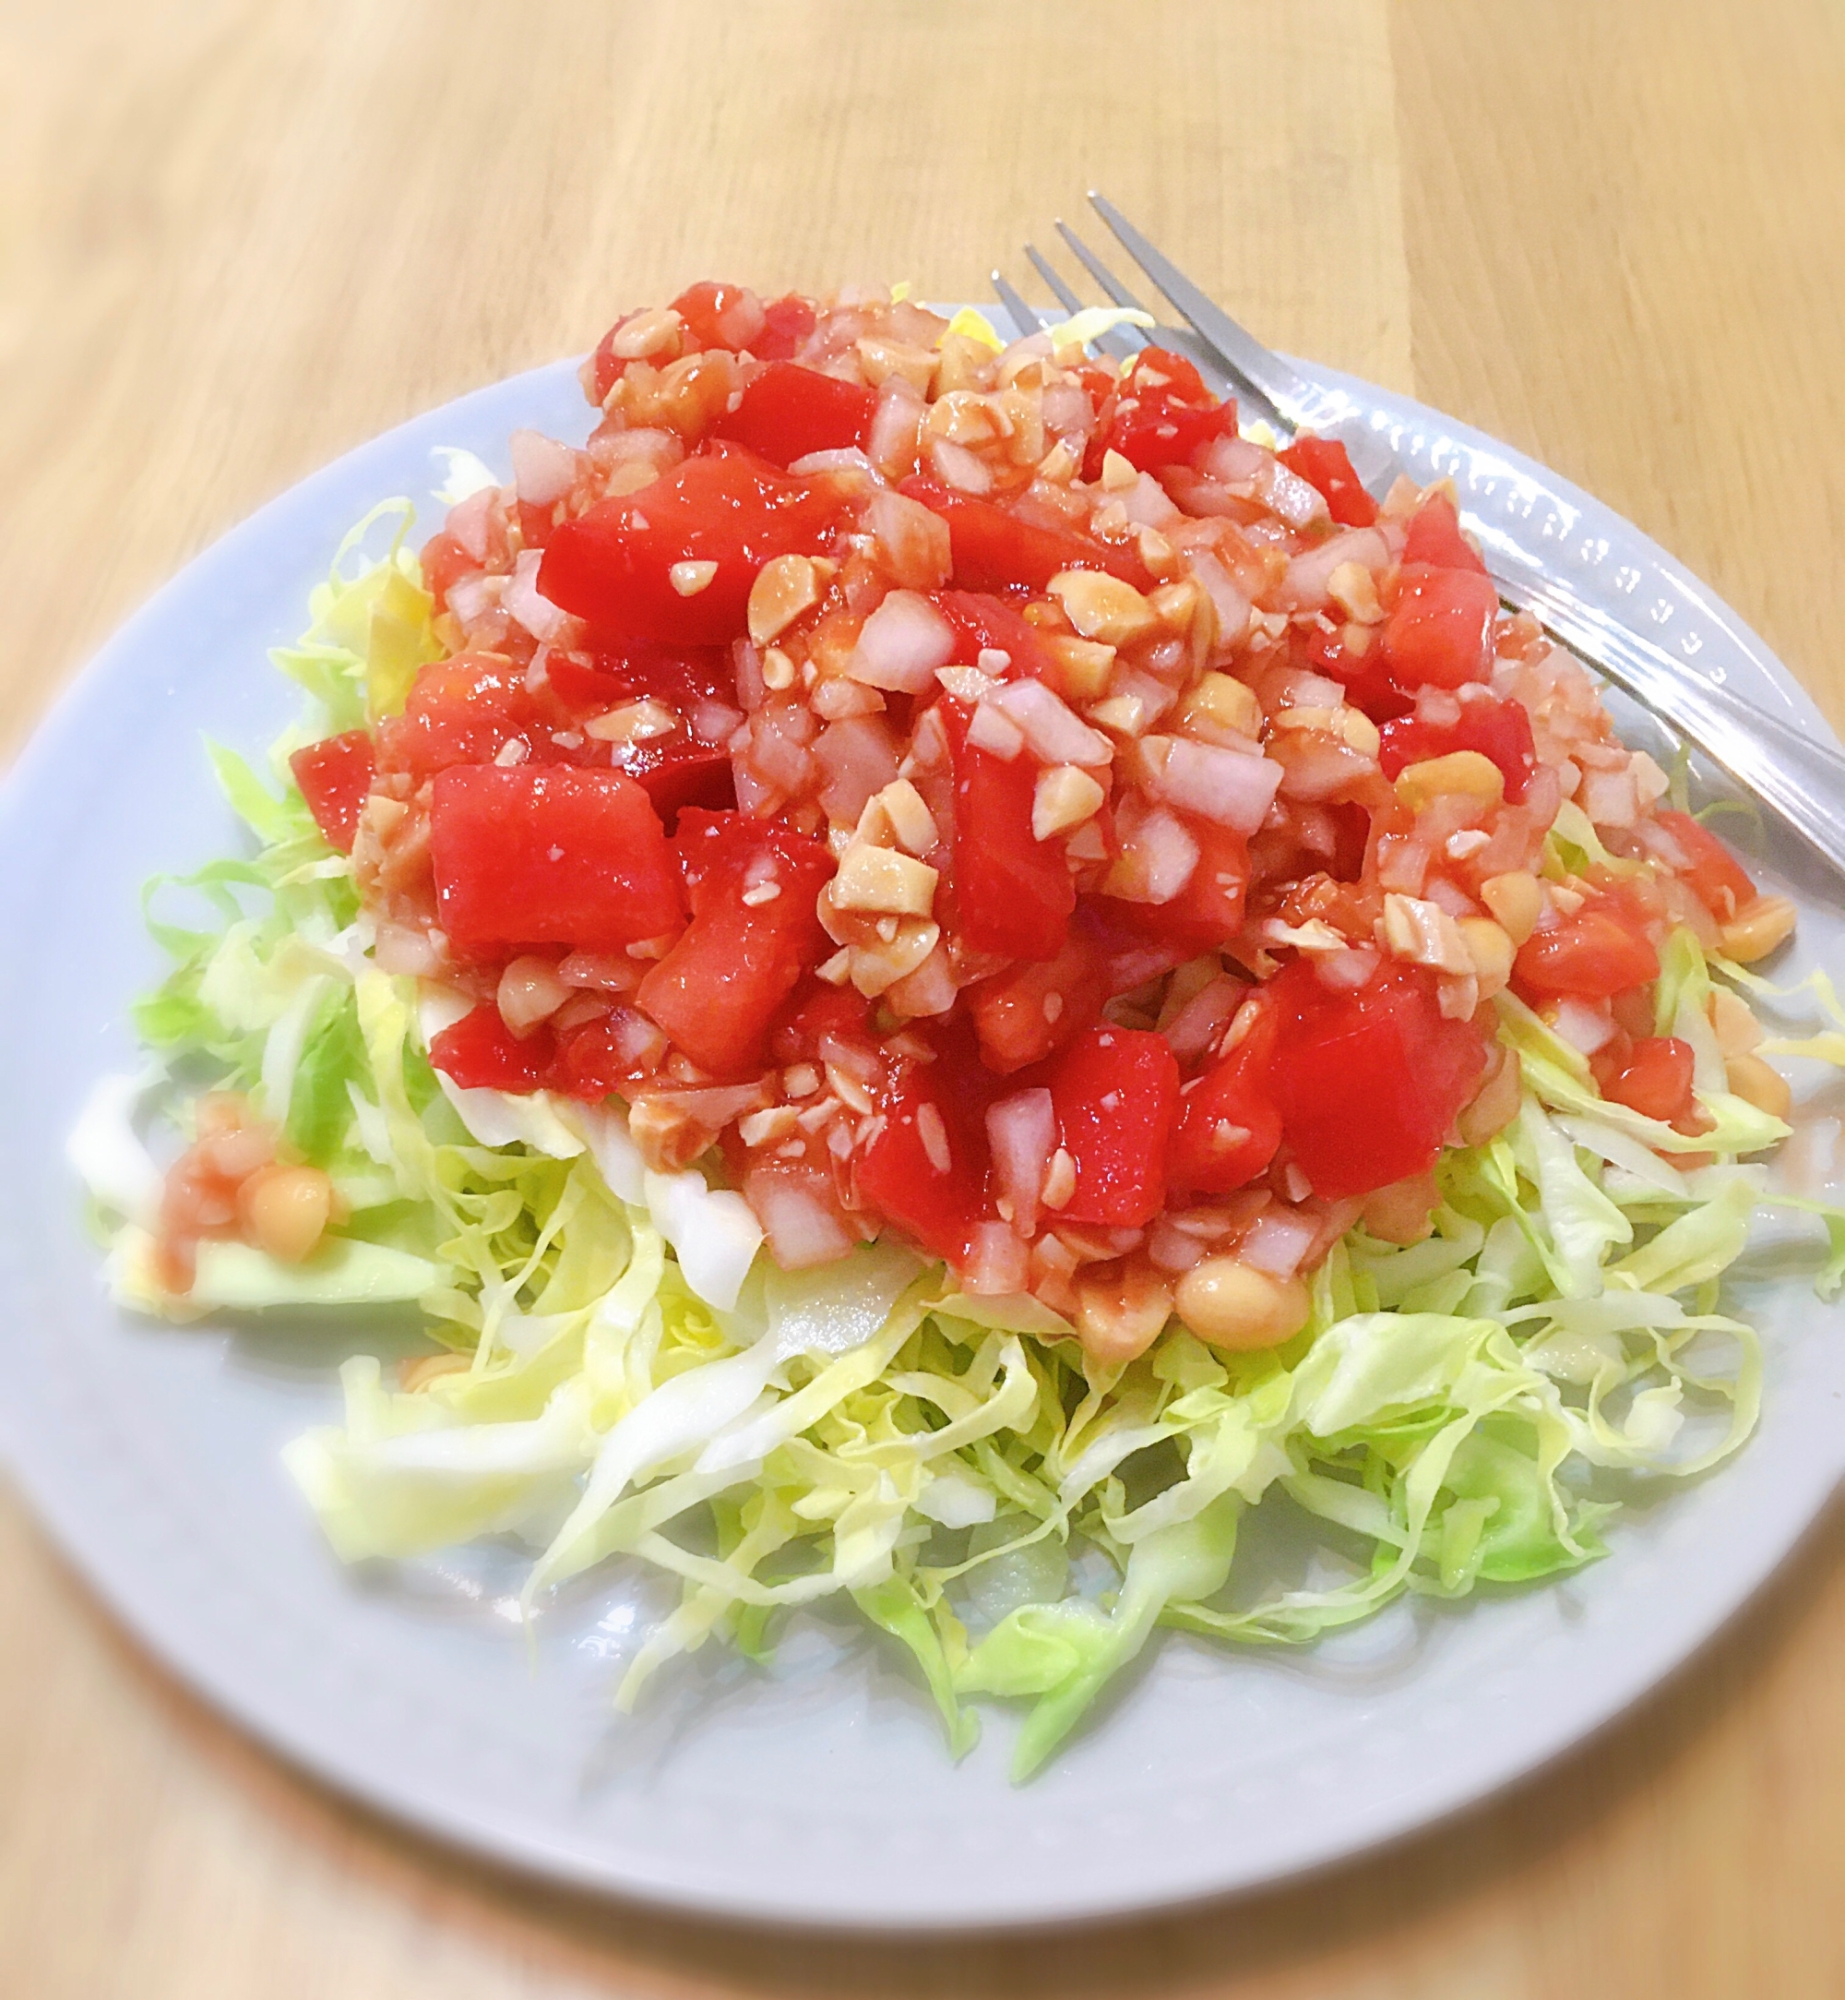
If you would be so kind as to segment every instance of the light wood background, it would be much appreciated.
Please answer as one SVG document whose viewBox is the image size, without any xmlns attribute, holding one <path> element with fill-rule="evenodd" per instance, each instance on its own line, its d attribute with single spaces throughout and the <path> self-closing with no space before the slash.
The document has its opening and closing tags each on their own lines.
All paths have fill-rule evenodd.
<svg viewBox="0 0 1845 2000">
<path fill-rule="evenodd" d="M 537 0 L 521 7 L 482 0 L 7 0 L 0 27 L 0 754 L 16 746 L 65 677 L 158 582 L 260 501 L 369 434 L 468 388 L 591 342 L 617 310 L 714 273 L 779 287 L 910 277 L 925 297 L 976 297 L 991 264 L 1098 183 L 1270 340 L 1407 390 L 1534 453 L 1624 511 L 1716 585 L 1844 721 L 1845 16 L 1832 0 L 1405 0 L 1055 0 Z M 1845 1521 L 1836 1512 L 1737 1627 L 1635 1715 L 1536 1782 L 1401 1849 L 1282 1893 L 1167 1919 L 1032 1940 L 899 1947 L 725 1930 L 549 1894 L 426 1847 L 288 1774 L 205 1711 L 123 1639 L 9 1498 L 0 1499 L 0 1995 L 43 2000 L 667 1995 L 1362 1996 L 1376 2000 L 1813 1996 L 1845 1993 Z"/>
</svg>

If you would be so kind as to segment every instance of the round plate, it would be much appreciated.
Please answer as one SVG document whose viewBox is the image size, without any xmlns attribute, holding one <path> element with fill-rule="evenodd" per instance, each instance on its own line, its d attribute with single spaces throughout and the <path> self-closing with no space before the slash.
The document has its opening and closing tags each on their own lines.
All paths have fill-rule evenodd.
<svg viewBox="0 0 1845 2000">
<path fill-rule="evenodd" d="M 0 1146 L 0 1391 L 13 1472 L 69 1556 L 154 1652 L 235 1718 L 303 1767 L 434 1834 L 561 1880 L 708 1911 L 839 1925 L 975 1926 L 1097 1915 L 1246 1887 L 1348 1854 L 1475 1800 L 1603 1723 L 1695 1648 L 1769 1574 L 1825 1500 L 1839 1470 L 1845 1347 L 1801 1280 L 1759 1271 L 1737 1289 L 1768 1339 L 1766 1407 L 1759 1436 L 1718 1476 L 1638 1501 L 1612 1528 L 1612 1557 L 1563 1582 L 1442 1607 L 1408 1602 L 1307 1652 L 1216 1650 L 1173 1635 L 1045 1774 L 1021 1790 L 1004 1776 L 1014 1719 L 990 1713 L 984 1743 L 958 1768 L 947 1759 L 931 1707 L 894 1658 L 843 1622 L 801 1626 L 767 1674 L 709 1649 L 629 1719 L 613 1715 L 608 1693 L 654 1602 L 632 1577 L 597 1575 L 542 1620 L 533 1650 L 516 1622 L 517 1565 L 492 1549 L 382 1575 L 342 1570 L 279 1468 L 283 1440 L 336 1411 L 335 1363 L 401 1330 L 296 1324 L 179 1329 L 129 1320 L 107 1303 L 61 1144 L 96 1074 L 135 1065 L 126 1006 L 160 971 L 138 912 L 143 877 L 232 850 L 237 836 L 204 766 L 201 732 L 259 751 L 295 712 L 296 692 L 262 658 L 302 627 L 307 596 L 347 526 L 385 494 L 430 495 L 433 446 L 464 446 L 503 467 L 508 433 L 521 424 L 579 437 L 587 424 L 572 365 L 559 363 L 475 393 L 370 443 L 273 502 L 194 563 L 131 622 L 63 698 L 7 783 L 0 823 L 0 1044 L 14 1053 Z M 1535 463 L 1414 403 L 1330 375 L 1350 392 L 1422 480 L 1452 475 L 1468 504 L 1593 598 L 1639 618 L 1739 692 L 1824 731 L 1818 712 L 1749 630 L 1642 534 Z M 1841 920 L 1807 894 L 1802 962 L 1839 961 Z"/>
</svg>

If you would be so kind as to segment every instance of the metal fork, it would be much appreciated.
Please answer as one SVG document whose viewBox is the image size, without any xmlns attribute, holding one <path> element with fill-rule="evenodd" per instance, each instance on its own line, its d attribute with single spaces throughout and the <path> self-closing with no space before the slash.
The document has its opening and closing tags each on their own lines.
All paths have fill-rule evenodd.
<svg viewBox="0 0 1845 2000">
<path fill-rule="evenodd" d="M 1790 723 L 1761 712 L 1713 682 L 1692 675 L 1657 642 L 1582 598 L 1568 583 L 1544 573 L 1504 530 L 1464 511 L 1461 518 L 1479 542 L 1503 602 L 1535 615 L 1548 632 L 1699 748 L 1798 835 L 1841 876 L 1845 876 L 1845 758 Z M 1405 469 L 1362 406 L 1347 392 L 1311 381 L 1284 358 L 1265 348 L 1189 279 L 1099 193 L 1088 197 L 1108 227 L 1177 313 L 1187 331 L 1156 326 L 1151 336 L 1124 325 L 1094 343 L 1120 360 L 1154 342 L 1185 352 L 1282 436 L 1310 432 L 1342 441 L 1366 486 L 1378 492 Z M 1076 259 L 1112 304 L 1144 311 L 1148 309 L 1069 225 L 1059 219 L 1055 228 Z M 994 289 L 1023 336 L 1042 330 L 1043 321 L 999 271 L 993 272 Z M 1035 245 L 1026 245 L 1025 255 L 1067 313 L 1079 310 L 1083 302 Z"/>
</svg>

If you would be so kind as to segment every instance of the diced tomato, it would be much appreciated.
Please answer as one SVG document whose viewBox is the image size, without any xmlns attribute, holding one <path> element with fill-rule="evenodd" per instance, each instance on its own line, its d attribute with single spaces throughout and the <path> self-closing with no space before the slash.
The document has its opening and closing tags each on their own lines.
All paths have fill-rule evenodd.
<svg viewBox="0 0 1845 2000">
<path fill-rule="evenodd" d="M 1403 559 L 1404 564 L 1473 572 L 1483 576 L 1487 574 L 1486 565 L 1473 545 L 1463 535 L 1454 505 L 1443 495 L 1436 494 L 1426 498 L 1410 521 Z"/>
<path fill-rule="evenodd" d="M 735 672 L 728 648 L 669 648 L 638 644 L 588 660 L 579 655 L 552 655 L 547 669 L 551 685 L 574 715 L 595 716 L 637 696 L 649 696 L 671 707 L 679 719 L 678 727 L 665 735 L 641 738 L 614 749 L 613 767 L 642 785 L 670 830 L 676 813 L 689 805 L 722 812 L 735 806 L 734 773 L 728 749 L 695 733 L 702 714 L 716 704 L 735 713 Z"/>
<path fill-rule="evenodd" d="M 638 1004 L 695 1063 L 715 1076 L 736 1077 L 762 1067 L 774 1019 L 825 942 L 815 909 L 817 895 L 835 869 L 827 848 L 781 825 L 737 813 L 683 811 L 675 841 L 691 903 L 692 922 L 670 952 L 647 974 L 637 993 Z"/>
<path fill-rule="evenodd" d="M 1269 985 L 1279 1012 L 1278 1039 L 1269 1075 L 1285 1138 L 1314 1191 L 1327 1200 L 1357 1196 L 1432 1168 L 1455 1118 L 1478 1086 L 1487 1059 L 1483 1037 L 1470 1021 L 1444 1018 L 1431 981 L 1410 969 L 1392 969 L 1355 992 L 1332 993 L 1305 961 L 1296 961 Z"/>
<path fill-rule="evenodd" d="M 761 566 L 780 554 L 821 553 L 840 509 L 840 495 L 829 485 L 791 477 L 740 446 L 731 445 L 686 460 L 638 493 L 604 501 L 557 529 L 545 551 L 538 586 L 554 604 L 586 619 L 600 638 L 612 642 L 651 640 L 670 645 L 721 645 L 742 634 L 749 591 Z M 674 564 L 705 560 L 718 565 L 710 582 L 688 597 L 670 580 Z"/>
<path fill-rule="evenodd" d="M 739 324 L 747 326 L 757 308 L 751 308 L 744 288 L 720 282 L 706 280 L 694 283 L 672 301 L 672 309 L 677 312 L 700 349 L 724 348 L 733 350 L 741 344 L 733 335 Z"/>
<path fill-rule="evenodd" d="M 554 1044 L 549 1030 L 542 1025 L 526 1039 L 515 1037 L 505 1023 L 497 1006 L 489 1002 L 476 1005 L 471 1012 L 432 1039 L 429 1046 L 430 1063 L 463 1089 L 487 1088 L 525 1094 L 541 1087 L 546 1081 Z"/>
<path fill-rule="evenodd" d="M 1243 1003 L 1254 1012 L 1235 1047 L 1184 1092 L 1166 1159 L 1171 1186 L 1183 1192 L 1226 1193 L 1246 1185 L 1270 1165 L 1282 1139 L 1282 1120 L 1272 1094 L 1269 1073 L 1278 1037 L 1279 1013 L 1273 1002 L 1259 995 Z"/>
<path fill-rule="evenodd" d="M 1084 478 L 1098 479 L 1106 452 L 1114 450 L 1142 472 L 1189 463 L 1199 447 L 1217 437 L 1236 432 L 1236 403 L 1219 400 L 1206 388 L 1195 366 L 1186 358 L 1166 350 L 1148 348 L 1137 355 L 1129 371 L 1104 389 L 1084 463 Z"/>
<path fill-rule="evenodd" d="M 1464 701 L 1458 721 L 1440 726 L 1409 716 L 1390 721 L 1381 728 L 1380 763 L 1384 776 L 1393 781 L 1406 765 L 1463 750 L 1473 750 L 1488 757 L 1503 774 L 1507 801 L 1523 802 L 1537 763 L 1528 710 L 1515 699 L 1488 698 Z"/>
<path fill-rule="evenodd" d="M 981 1065 L 962 1033 L 942 1035 L 934 1062 L 907 1065 L 881 1107 L 884 1123 L 857 1166 L 858 1195 L 900 1226 L 926 1250 L 955 1262 L 965 1255 L 974 1226 L 992 1215 L 987 1196 L 989 1162 L 984 1115 L 1001 1087 Z"/>
<path fill-rule="evenodd" d="M 1691 865 L 1682 878 L 1721 924 L 1728 922 L 1759 894 L 1754 882 L 1722 841 L 1689 814 L 1663 809 L 1656 816 L 1687 855 Z"/>
<path fill-rule="evenodd" d="M 977 591 L 1021 586 L 1042 590 L 1056 573 L 1075 568 L 1101 568 L 1142 589 L 1152 581 L 1134 543 L 1106 544 L 1069 528 L 1028 520 L 1008 508 L 916 475 L 903 481 L 899 490 L 948 521 L 954 581 L 960 588 Z"/>
<path fill-rule="evenodd" d="M 621 1026 L 613 1016 L 604 1016 L 556 1036 L 556 1051 L 546 1085 L 587 1103 L 598 1103 L 630 1081 L 635 1073 L 633 1059 L 625 1052 Z"/>
<path fill-rule="evenodd" d="M 629 313 L 622 316 L 606 331 L 593 354 L 587 368 L 586 393 L 592 402 L 601 407 L 629 363 L 614 352 L 614 343 L 621 330 L 637 314 Z"/>
<path fill-rule="evenodd" d="M 805 300 L 792 295 L 766 304 L 764 310 L 765 324 L 752 349 L 760 359 L 771 361 L 790 359 L 813 332 L 817 323 L 814 308 Z"/>
<path fill-rule="evenodd" d="M 1033 796 L 1040 765 L 1024 751 L 1007 761 L 968 741 L 969 709 L 945 698 L 940 707 L 953 753 L 955 777 L 955 840 L 951 879 L 955 930 L 968 947 L 1010 958 L 1043 961 L 1055 959 L 1063 946 L 1076 893 L 1061 843 L 1036 840 L 1031 829 Z"/>
<path fill-rule="evenodd" d="M 1019 964 L 965 991 L 984 1065 L 999 1075 L 1007 1075 L 1040 1060 L 1071 1041 L 1098 1020 L 1107 992 L 1105 961 L 1095 936 L 1081 921 L 1072 925 L 1061 950 L 1049 961 Z"/>
<path fill-rule="evenodd" d="M 1290 647 L 1298 663 L 1344 683 L 1348 700 L 1379 724 L 1410 712 L 1414 703 L 1391 677 L 1382 645 L 1377 642 L 1378 627 L 1363 628 L 1372 636 L 1363 653 L 1354 653 L 1345 646 L 1344 628 L 1328 630 L 1317 621 L 1291 628 Z"/>
<path fill-rule="evenodd" d="M 659 819 L 643 789 L 619 773 L 526 765 L 509 767 L 454 767 L 436 775 L 431 810 L 431 847 L 441 924 L 450 939 L 464 954 L 539 942 L 611 950 L 678 930 L 682 917 L 680 882 Z"/>
<path fill-rule="evenodd" d="M 351 852 L 361 813 L 369 794 L 375 767 L 374 745 L 368 731 L 359 729 L 306 746 L 292 754 L 289 767 L 320 832 L 328 844 L 344 854 Z"/>
<path fill-rule="evenodd" d="M 876 410 L 877 398 L 872 389 L 785 360 L 766 363 L 745 385 L 739 406 L 716 423 L 712 434 L 744 445 L 770 463 L 785 468 L 795 460 L 820 451 L 862 446 Z"/>
<path fill-rule="evenodd" d="M 772 1034 L 772 1052 L 777 1060 L 788 1064 L 824 1058 L 822 1043 L 839 1042 L 866 1048 L 876 1041 L 872 1030 L 872 1003 L 850 986 L 834 987 L 809 976 L 797 988 L 778 1016 Z"/>
<path fill-rule="evenodd" d="M 1661 1122 L 1675 1124 L 1693 1110 L 1694 1053 L 1689 1043 L 1677 1037 L 1646 1036 L 1633 1041 L 1621 1036 L 1618 1043 L 1590 1058 L 1603 1097 Z"/>
<path fill-rule="evenodd" d="M 1101 1024 L 1087 1030 L 1050 1063 L 1046 1079 L 1058 1122 L 1061 1144 L 1076 1165 L 1076 1190 L 1058 1214 L 1069 1222 L 1140 1228 L 1153 1219 L 1165 1201 L 1166 1149 L 1179 1105 L 1178 1061 L 1162 1035 Z"/>
<path fill-rule="evenodd" d="M 1377 503 L 1359 480 L 1344 444 L 1334 439 L 1303 436 L 1278 454 L 1280 461 L 1318 490 L 1326 500 L 1333 521 L 1346 526 L 1371 526 L 1377 518 Z"/>
<path fill-rule="evenodd" d="M 438 612 L 445 607 L 448 591 L 462 577 L 479 571 L 482 566 L 455 538 L 444 532 L 430 538 L 420 551 L 420 564 L 424 585 L 431 595 Z"/>
<path fill-rule="evenodd" d="M 1383 661 L 1394 681 L 1405 687 L 1428 685 L 1451 689 L 1485 678 L 1490 663 L 1492 632 L 1498 609 L 1498 595 L 1489 577 L 1461 570 L 1406 564 L 1401 569 L 1397 598 L 1380 636 Z"/>
<path fill-rule="evenodd" d="M 982 651 L 1004 651 L 1010 664 L 1005 677 L 1029 677 L 1054 683 L 1057 677 L 1054 664 L 1038 633 L 1013 604 L 988 594 L 964 590 L 946 590 L 935 594 L 933 601 L 957 634 L 956 662 L 976 666 Z"/>
<path fill-rule="evenodd" d="M 1659 964 L 1656 949 L 1636 915 L 1614 896 L 1603 894 L 1586 901 L 1580 910 L 1534 932 L 1518 952 L 1514 964 L 1514 984 L 1522 994 L 1604 999 L 1650 982 L 1658 976 Z"/>
<path fill-rule="evenodd" d="M 419 781 L 451 766 L 490 763 L 506 743 L 531 731 L 540 712 L 519 668 L 504 656 L 488 653 L 464 653 L 427 665 L 418 672 L 401 715 L 387 719 L 379 729 L 377 755 L 379 767 L 388 771 L 406 771 Z"/>
</svg>

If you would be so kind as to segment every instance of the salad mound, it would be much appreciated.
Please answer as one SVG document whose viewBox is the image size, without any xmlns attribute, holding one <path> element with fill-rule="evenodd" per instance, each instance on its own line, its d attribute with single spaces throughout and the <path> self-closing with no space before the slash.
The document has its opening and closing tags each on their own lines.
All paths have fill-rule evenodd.
<svg viewBox="0 0 1845 2000">
<path fill-rule="evenodd" d="M 259 847 L 183 884 L 215 912 L 202 927 L 153 916 L 176 969 L 136 1015 L 156 1065 L 100 1087 L 71 1144 L 110 1227 L 117 1294 L 166 1317 L 272 1306 L 420 1306 L 435 1347 L 399 1368 L 348 1361 L 345 1423 L 298 1440 L 288 1463 L 342 1557 L 404 1558 L 489 1535 L 534 1549 L 527 1599 L 618 1554 L 674 1579 L 680 1598 L 629 1662 L 619 1698 L 716 1632 L 764 1657 L 787 1608 L 842 1596 L 909 1651 L 962 1749 L 981 1695 L 1031 1700 L 1014 1768 L 1035 1769 L 1159 1623 L 1245 1641 L 1303 1641 L 1411 1591 L 1446 1596 L 1566 1570 L 1602 1553 L 1599 1471 L 1696 1472 L 1737 1447 L 1755 1419 L 1757 1343 L 1717 1294 L 1764 1202 L 1819 1212 L 1831 1234 L 1822 1290 L 1845 1274 L 1845 1218 L 1750 1164 L 1789 1135 L 1790 1090 L 1766 1054 L 1835 1055 L 1840 1036 L 1771 1040 L 1749 1001 L 1788 1002 L 1748 967 L 1793 927 L 1648 755 L 1623 746 L 1587 672 L 1498 597 L 1443 488 L 1368 495 L 1336 442 L 1248 435 L 1181 354 L 1095 359 L 1096 314 L 1006 346 L 975 313 L 946 321 L 901 297 L 813 301 L 706 283 L 613 326 L 582 371 L 596 421 L 581 447 L 516 431 L 510 484 L 451 452 L 445 527 L 413 555 L 407 503 L 388 502 L 349 536 L 282 666 L 313 699 L 272 757 L 280 795 L 227 750 L 212 761 Z M 1234 1560 L 1243 1518 L 1265 1504 L 1312 1524 L 1316 1553 L 1293 1580 L 1252 1592 Z M 160 1167 L 136 1133 L 151 1102 L 173 1131 Z"/>
</svg>

